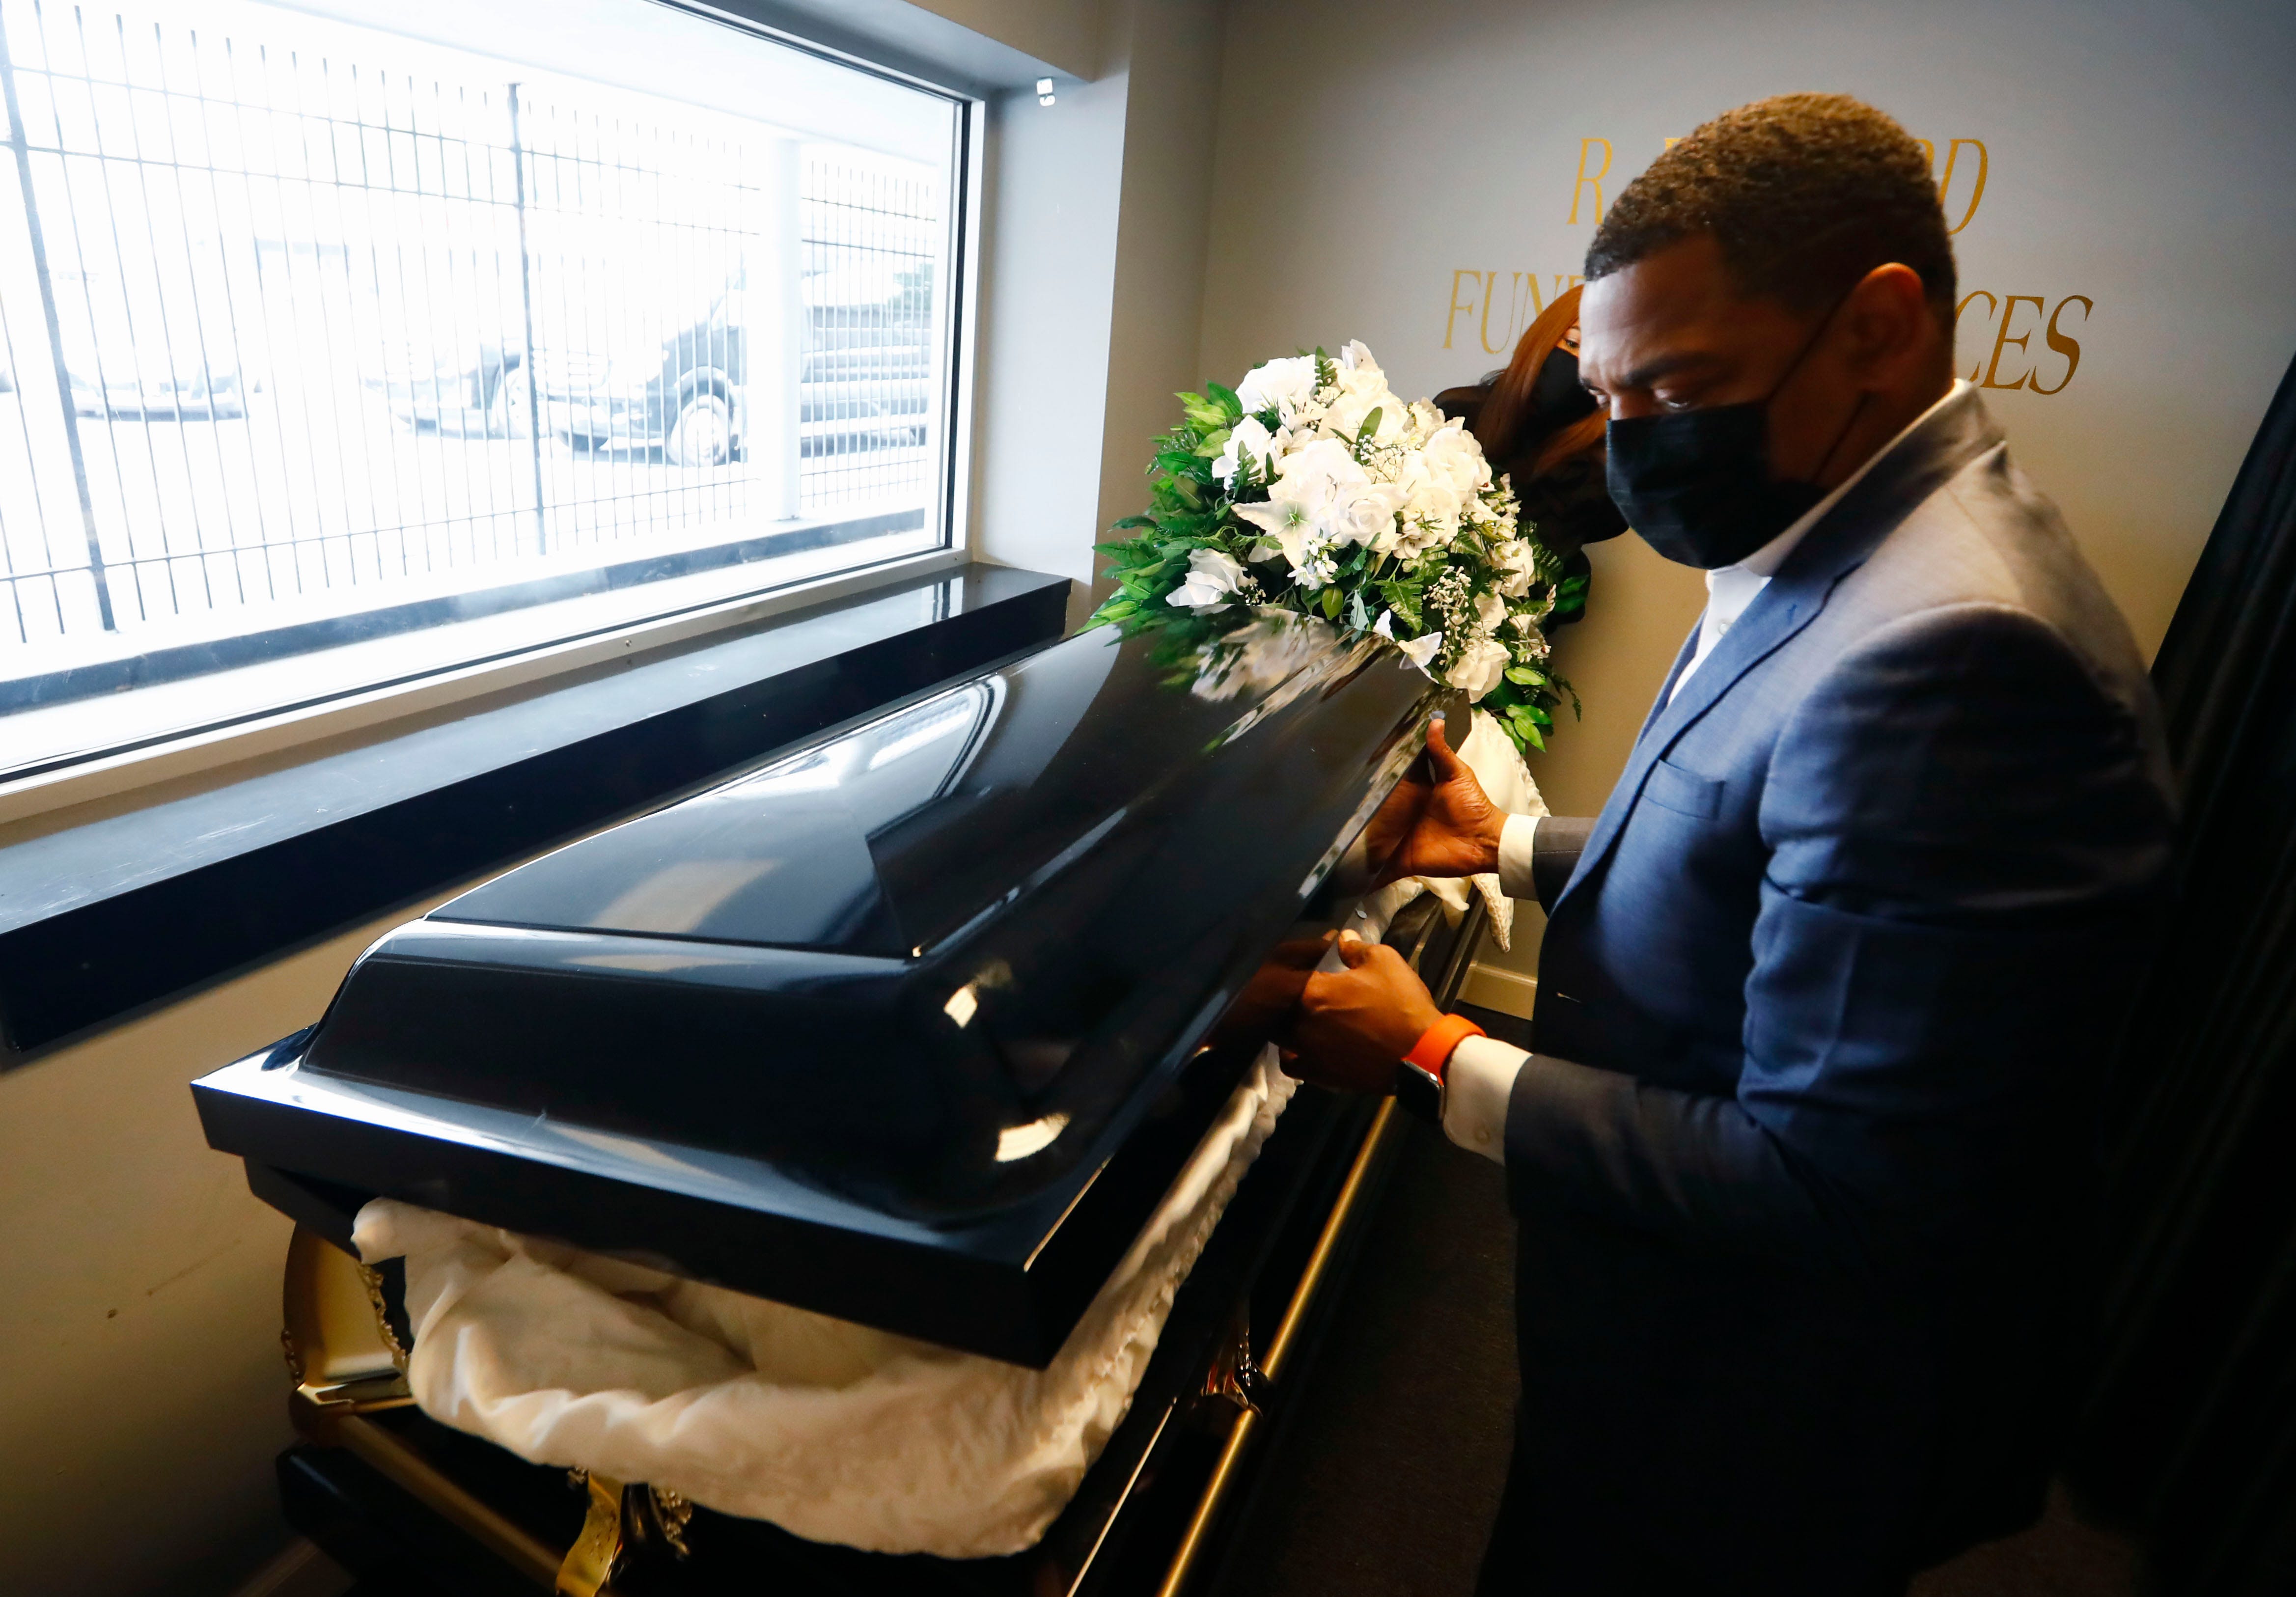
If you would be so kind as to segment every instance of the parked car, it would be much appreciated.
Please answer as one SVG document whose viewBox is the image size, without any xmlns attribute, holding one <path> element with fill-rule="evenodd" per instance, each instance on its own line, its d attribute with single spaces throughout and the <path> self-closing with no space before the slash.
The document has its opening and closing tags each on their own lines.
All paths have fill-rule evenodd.
<svg viewBox="0 0 2296 1597">
<path fill-rule="evenodd" d="M 232 419 L 245 417 L 246 405 L 234 339 L 219 314 L 186 293 L 164 292 L 156 285 L 137 282 L 127 292 L 109 276 L 60 270 L 54 277 L 66 371 L 75 411 L 86 417 Z M 220 301 L 213 289 L 207 298 Z"/>
<path fill-rule="evenodd" d="M 800 454 L 813 458 L 923 445 L 928 436 L 931 407 L 928 383 L 922 377 L 894 383 L 873 385 L 869 393 L 853 392 L 853 385 L 833 384 L 808 385 L 801 389 Z"/>
<path fill-rule="evenodd" d="M 660 447 L 668 462 L 683 466 L 720 465 L 742 457 L 747 412 L 748 339 L 742 288 L 738 283 L 715 299 L 703 314 L 656 343 L 583 340 L 578 326 L 566 343 L 540 342 L 534 356 L 535 388 L 544 425 L 574 447 Z"/>
<path fill-rule="evenodd" d="M 381 397 L 396 421 L 408 430 L 462 437 L 523 438 L 531 435 L 531 416 L 522 350 L 492 340 L 480 342 L 469 358 L 440 360 L 428 347 L 394 347 L 386 353 L 381 372 L 371 372 L 364 378 L 366 388 Z"/>
</svg>

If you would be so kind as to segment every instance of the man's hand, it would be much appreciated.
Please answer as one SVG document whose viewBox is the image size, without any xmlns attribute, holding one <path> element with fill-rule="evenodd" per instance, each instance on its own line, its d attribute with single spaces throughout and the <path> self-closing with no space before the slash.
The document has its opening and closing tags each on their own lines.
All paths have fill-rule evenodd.
<svg viewBox="0 0 2296 1597">
<path fill-rule="evenodd" d="M 1300 1056 L 1285 1068 L 1304 1079 L 1342 1090 L 1385 1093 L 1392 1085 L 1398 1064 L 1441 1015 L 1425 987 L 1396 951 L 1341 932 L 1337 946 L 1347 969 L 1308 977 L 1285 1045 Z"/>
<path fill-rule="evenodd" d="M 1287 1027 L 1315 966 L 1322 960 L 1332 941 L 1332 934 L 1281 943 L 1269 954 L 1214 1028 L 1209 1039 L 1214 1045 L 1247 1044 L 1255 1048 Z"/>
<path fill-rule="evenodd" d="M 1448 746 L 1441 722 L 1430 723 L 1424 758 L 1426 777 L 1415 766 L 1411 778 L 1421 783 L 1415 819 L 1399 844 L 1395 846 L 1380 874 L 1382 883 L 1410 876 L 1459 877 L 1496 871 L 1505 814 L 1490 802 L 1473 774 Z M 1400 830 L 1401 811 L 1392 798 L 1374 819 L 1374 829 L 1382 819 Z M 1379 839 L 1373 837 L 1371 858 L 1377 861 Z"/>
</svg>

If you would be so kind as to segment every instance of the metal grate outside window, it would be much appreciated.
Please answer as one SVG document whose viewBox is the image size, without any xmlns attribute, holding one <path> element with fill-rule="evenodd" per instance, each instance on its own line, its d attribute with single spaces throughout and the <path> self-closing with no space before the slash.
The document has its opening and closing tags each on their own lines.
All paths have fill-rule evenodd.
<svg viewBox="0 0 2296 1597">
<path fill-rule="evenodd" d="M 317 25 L 246 5 L 152 9 L 0 0 L 0 70 L 9 152 L 0 172 L 0 680 L 185 635 L 210 637 L 385 607 L 412 595 L 506 591 L 521 579 L 796 528 L 799 547 L 908 531 L 939 536 L 953 163 L 890 153 L 863 128 L 790 126 L 333 25 L 319 47 L 297 36 Z"/>
</svg>

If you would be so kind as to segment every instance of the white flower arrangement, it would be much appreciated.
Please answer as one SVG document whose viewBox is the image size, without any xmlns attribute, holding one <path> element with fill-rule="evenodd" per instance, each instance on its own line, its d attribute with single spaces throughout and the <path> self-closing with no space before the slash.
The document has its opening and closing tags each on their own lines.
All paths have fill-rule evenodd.
<svg viewBox="0 0 2296 1597">
<path fill-rule="evenodd" d="M 1182 394 L 1183 424 L 1158 440 L 1149 512 L 1117 524 L 1133 536 L 1103 545 L 1119 590 L 1095 613 L 1094 623 L 1145 623 L 1181 613 L 1204 618 L 1267 608 L 1319 618 L 1391 644 L 1415 667 L 1492 710 L 1520 745 L 1540 748 L 1566 684 L 1552 675 L 1542 623 L 1554 607 L 1560 564 L 1520 519 L 1511 485 L 1494 476 L 1475 437 L 1426 400 L 1403 402 L 1363 343 L 1349 342 L 1335 359 L 1319 351 L 1257 365 L 1234 390 L 1210 383 L 1207 395 Z"/>
</svg>

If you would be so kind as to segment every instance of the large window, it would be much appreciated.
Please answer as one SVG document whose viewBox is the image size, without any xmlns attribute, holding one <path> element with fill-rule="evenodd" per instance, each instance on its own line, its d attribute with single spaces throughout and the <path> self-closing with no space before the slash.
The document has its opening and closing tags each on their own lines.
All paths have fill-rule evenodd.
<svg viewBox="0 0 2296 1597">
<path fill-rule="evenodd" d="M 0 73 L 9 143 L 0 176 L 0 773 L 447 663 L 521 636 L 916 554 L 950 537 L 950 415 L 966 116 L 962 102 L 644 0 L 444 5 L 338 0 L 332 15 L 223 0 L 119 4 L 0 0 Z"/>
</svg>

